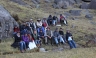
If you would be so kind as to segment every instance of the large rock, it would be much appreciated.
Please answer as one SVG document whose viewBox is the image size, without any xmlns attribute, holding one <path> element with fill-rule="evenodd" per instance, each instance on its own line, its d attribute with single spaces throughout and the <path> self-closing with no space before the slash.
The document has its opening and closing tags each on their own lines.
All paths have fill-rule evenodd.
<svg viewBox="0 0 96 58">
<path fill-rule="evenodd" d="M 89 2 L 92 0 L 83 0 L 81 1 Z"/>
<path fill-rule="evenodd" d="M 80 7 L 82 9 L 88 9 L 89 4 L 88 4 L 85 2 L 83 2 Z"/>
<path fill-rule="evenodd" d="M 50 0 L 45 0 L 46 3 L 50 3 L 52 1 Z"/>
<path fill-rule="evenodd" d="M 88 14 L 86 15 L 85 16 L 85 17 L 91 20 L 93 19 L 93 15 L 89 14 Z"/>
<path fill-rule="evenodd" d="M 96 9 L 96 0 L 92 0 L 89 5 L 89 9 Z"/>
<path fill-rule="evenodd" d="M 21 0 L 9 0 L 12 1 L 21 5 L 28 5 L 26 3 Z"/>
<path fill-rule="evenodd" d="M 12 19 L 12 17 L 7 10 L 6 11 L 4 7 L 0 5 L 0 38 L 6 37 L 10 37 L 12 34 L 14 25 L 18 25 L 18 24 L 14 19 L 13 17 Z"/>
<path fill-rule="evenodd" d="M 54 8 L 63 8 L 63 9 L 67 8 L 72 5 L 71 4 L 74 3 L 70 0 L 71 2 L 69 3 L 69 1 L 68 0 L 54 0 L 54 4 L 53 5 Z M 70 3 L 72 3 L 70 4 Z"/>
<path fill-rule="evenodd" d="M 81 10 L 69 10 L 69 13 L 74 16 L 80 16 L 81 14 Z"/>
<path fill-rule="evenodd" d="M 33 0 L 31 1 L 35 4 L 39 4 L 40 2 L 40 0 Z"/>
<path fill-rule="evenodd" d="M 82 1 L 83 0 L 73 0 L 78 4 L 80 4 Z"/>
</svg>

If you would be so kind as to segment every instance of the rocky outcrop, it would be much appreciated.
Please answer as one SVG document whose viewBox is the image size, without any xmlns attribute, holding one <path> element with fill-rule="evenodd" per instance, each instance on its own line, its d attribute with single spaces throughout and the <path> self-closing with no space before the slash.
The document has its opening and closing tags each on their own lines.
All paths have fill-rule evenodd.
<svg viewBox="0 0 96 58">
<path fill-rule="evenodd" d="M 0 5 L 0 38 L 9 37 L 12 35 L 14 25 L 18 25 L 18 24 L 14 19 L 13 17 L 12 19 L 12 17 L 9 13 L 4 7 Z"/>
<path fill-rule="evenodd" d="M 54 2 L 53 7 L 56 8 L 61 8 L 65 9 L 69 7 L 70 6 L 71 6 L 76 2 L 73 0 L 54 0 Z"/>
<path fill-rule="evenodd" d="M 92 0 L 89 5 L 89 9 L 96 9 L 96 0 Z"/>
<path fill-rule="evenodd" d="M 28 5 L 26 3 L 21 0 L 9 0 L 12 1 L 21 5 Z"/>
</svg>

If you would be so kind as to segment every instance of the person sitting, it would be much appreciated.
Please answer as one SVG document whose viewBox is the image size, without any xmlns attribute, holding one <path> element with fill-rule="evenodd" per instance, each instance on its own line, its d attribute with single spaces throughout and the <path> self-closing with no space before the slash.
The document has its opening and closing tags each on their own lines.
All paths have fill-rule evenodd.
<svg viewBox="0 0 96 58">
<path fill-rule="evenodd" d="M 34 30 L 33 35 L 34 40 L 37 47 L 39 48 L 41 44 L 40 39 L 39 41 L 38 35 L 36 30 Z"/>
<path fill-rule="evenodd" d="M 44 43 L 44 33 L 41 29 L 40 32 L 38 34 L 39 40 L 41 40 L 41 43 Z"/>
<path fill-rule="evenodd" d="M 22 34 L 22 39 L 26 44 L 26 48 L 30 48 L 28 47 L 29 43 L 29 38 L 26 32 L 23 36 Z"/>
<path fill-rule="evenodd" d="M 49 15 L 48 19 L 47 20 L 49 26 L 52 25 L 52 19 L 53 21 L 52 15 Z"/>
<path fill-rule="evenodd" d="M 36 24 L 37 26 L 37 28 L 42 26 L 42 23 L 40 19 L 38 19 Z"/>
<path fill-rule="evenodd" d="M 59 30 L 59 32 L 60 44 L 62 41 L 63 45 L 65 43 L 64 38 L 65 40 L 64 35 L 64 33 L 61 27 Z"/>
<path fill-rule="evenodd" d="M 20 32 L 17 32 L 14 37 L 15 39 L 14 43 L 11 45 L 11 46 L 15 48 L 18 47 L 22 53 L 26 50 L 26 45 L 24 41 L 23 42 L 20 34 Z"/>
<path fill-rule="evenodd" d="M 15 33 L 20 32 L 20 30 L 18 26 L 16 26 L 13 28 L 14 32 Z"/>
<path fill-rule="evenodd" d="M 30 19 L 30 23 L 31 31 L 32 33 L 36 28 L 36 23 L 32 20 L 34 19 Z"/>
<path fill-rule="evenodd" d="M 68 30 L 67 29 L 66 35 L 66 39 L 71 49 L 74 48 L 76 48 L 76 45 L 73 39 L 71 32 Z"/>
<path fill-rule="evenodd" d="M 55 16 L 53 16 L 52 24 L 55 26 L 57 22 L 58 18 Z"/>
<path fill-rule="evenodd" d="M 54 39 L 57 46 L 58 46 L 59 42 L 58 41 L 59 31 L 58 33 L 58 29 L 57 27 L 53 33 Z"/>
<path fill-rule="evenodd" d="M 42 22 L 42 26 L 46 28 L 48 27 L 48 24 L 46 18 L 43 18 Z"/>
<path fill-rule="evenodd" d="M 49 40 L 51 43 L 51 45 L 53 45 L 53 41 L 52 32 L 48 26 L 47 28 L 45 38 L 45 44 L 49 44 Z"/>
<path fill-rule="evenodd" d="M 60 16 L 60 23 L 63 24 L 67 25 L 68 24 L 66 19 L 61 13 Z"/>
</svg>

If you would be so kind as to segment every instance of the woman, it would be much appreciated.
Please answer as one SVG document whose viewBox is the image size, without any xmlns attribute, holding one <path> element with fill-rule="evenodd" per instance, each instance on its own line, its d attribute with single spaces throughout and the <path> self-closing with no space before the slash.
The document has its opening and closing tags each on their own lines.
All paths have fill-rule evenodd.
<svg viewBox="0 0 96 58">
<path fill-rule="evenodd" d="M 14 36 L 15 40 L 13 44 L 12 45 L 14 48 L 19 47 L 20 51 L 23 52 L 26 50 L 26 45 L 24 41 L 22 41 L 20 34 L 20 32 L 16 32 L 18 33 Z"/>
<path fill-rule="evenodd" d="M 22 39 L 26 44 L 26 48 L 30 48 L 28 47 L 29 43 L 29 38 L 26 32 L 23 36 L 22 34 Z"/>
</svg>

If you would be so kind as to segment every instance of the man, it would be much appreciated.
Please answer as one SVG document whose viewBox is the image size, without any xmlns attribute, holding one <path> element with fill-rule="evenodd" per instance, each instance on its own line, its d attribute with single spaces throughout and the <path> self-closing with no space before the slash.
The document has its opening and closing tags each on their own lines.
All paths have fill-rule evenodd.
<svg viewBox="0 0 96 58">
<path fill-rule="evenodd" d="M 76 48 L 76 45 L 73 39 L 71 32 L 68 30 L 67 29 L 66 35 L 66 39 L 71 49 L 74 48 Z"/>
<path fill-rule="evenodd" d="M 59 37 L 60 41 L 59 39 L 60 43 L 64 43 L 63 44 L 65 43 L 64 38 L 64 33 L 62 29 L 63 28 L 60 28 L 59 33 Z"/>
<path fill-rule="evenodd" d="M 45 44 L 46 44 L 50 43 L 48 42 L 51 41 L 51 46 L 53 43 L 52 32 L 48 26 L 47 28 L 45 38 Z"/>
<path fill-rule="evenodd" d="M 59 42 L 58 41 L 59 32 L 57 27 L 53 33 L 54 39 L 57 46 L 58 46 Z"/>
</svg>

